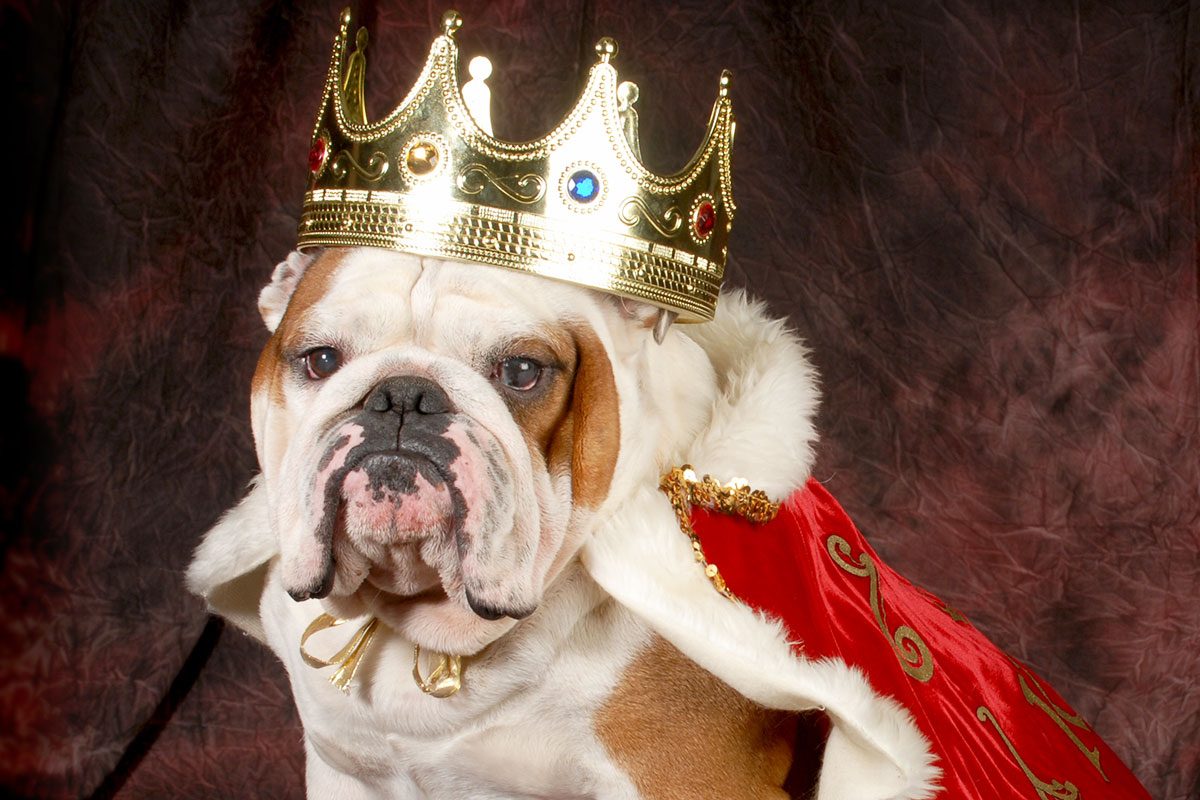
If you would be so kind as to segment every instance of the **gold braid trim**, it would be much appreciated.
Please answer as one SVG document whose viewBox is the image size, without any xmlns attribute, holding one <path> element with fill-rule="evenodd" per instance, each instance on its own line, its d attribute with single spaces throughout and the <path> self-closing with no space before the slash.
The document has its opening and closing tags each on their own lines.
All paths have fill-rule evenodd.
<svg viewBox="0 0 1200 800">
<path fill-rule="evenodd" d="M 755 524 L 769 522 L 777 515 L 780 505 L 770 500 L 764 491 L 751 489 L 745 480 L 735 478 L 723 485 L 707 474 L 698 479 L 693 468 L 687 464 L 673 469 L 662 477 L 659 487 L 670 501 L 681 531 L 689 537 L 695 559 L 703 568 L 706 575 L 717 591 L 729 600 L 737 599 L 729 589 L 717 566 L 708 561 L 691 522 L 691 507 L 697 505 L 723 513 L 742 517 Z"/>
</svg>

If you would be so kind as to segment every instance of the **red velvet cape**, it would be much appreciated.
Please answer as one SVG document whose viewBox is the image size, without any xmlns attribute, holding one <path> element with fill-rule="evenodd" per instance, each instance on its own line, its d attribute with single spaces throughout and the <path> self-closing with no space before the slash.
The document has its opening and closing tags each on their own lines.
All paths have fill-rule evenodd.
<svg viewBox="0 0 1200 800">
<path fill-rule="evenodd" d="M 895 699 L 908 710 L 938 756 L 944 798 L 1039 798 L 1046 800 L 1109 800 L 1150 797 L 1130 771 L 1053 689 L 1024 665 L 1004 654 L 955 610 L 904 579 L 881 561 L 834 498 L 816 481 L 811 482 L 787 499 L 774 521 L 762 525 L 698 508 L 693 510 L 693 524 L 709 562 L 718 567 L 731 591 L 743 602 L 784 622 L 796 653 L 807 659 L 835 658 L 862 670 L 876 691 Z"/>
</svg>

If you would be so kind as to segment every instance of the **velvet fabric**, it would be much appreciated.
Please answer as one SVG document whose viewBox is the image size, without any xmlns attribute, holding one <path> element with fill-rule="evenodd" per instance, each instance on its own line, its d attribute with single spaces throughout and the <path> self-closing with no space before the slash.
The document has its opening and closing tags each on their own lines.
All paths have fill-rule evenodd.
<svg viewBox="0 0 1200 800">
<path fill-rule="evenodd" d="M 783 623 L 796 656 L 807 660 L 836 659 L 863 672 L 875 693 L 894 699 L 907 710 L 926 739 L 942 773 L 938 783 L 947 798 L 1011 798 L 1040 795 L 1065 799 L 1102 797 L 1106 800 L 1150 800 L 1147 792 L 1113 752 L 1066 702 L 1027 667 L 1000 651 L 956 609 L 910 583 L 881 560 L 839 504 L 819 482 L 813 480 L 785 500 L 773 521 L 759 524 L 701 508 L 692 510 L 693 527 L 709 564 L 717 567 L 729 590 L 739 601 Z"/>
<path fill-rule="evenodd" d="M 959 609 L 992 640 L 1047 679 L 1160 799 L 1187 800 L 1200 796 L 1200 396 L 1195 218 L 1198 5 L 1191 0 L 1053 3 L 962 0 L 641 3 L 622 0 L 461 0 L 463 55 L 489 54 L 497 133 L 526 140 L 547 131 L 571 106 L 602 34 L 617 38 L 620 76 L 640 84 L 641 143 L 651 168 L 676 169 L 699 142 L 722 67 L 733 71 L 735 201 L 728 282 L 762 297 L 807 339 L 824 382 L 817 477 L 835 493 L 889 564 Z M 0 133 L 6 160 L 0 292 L 0 455 L 0 643 L 0 792 L 34 797 L 300 797 L 303 788 L 301 731 L 279 663 L 264 649 L 208 617 L 180 579 L 201 532 L 242 495 L 255 467 L 246 407 L 251 373 L 266 336 L 255 297 L 294 243 L 313 123 L 342 2 L 277 0 L 150 3 L 17 0 L 0 4 L 0 50 L 10 109 Z M 406 93 L 437 30 L 443 4 L 362 1 L 355 15 L 371 27 L 367 109 L 378 118 Z"/>
</svg>

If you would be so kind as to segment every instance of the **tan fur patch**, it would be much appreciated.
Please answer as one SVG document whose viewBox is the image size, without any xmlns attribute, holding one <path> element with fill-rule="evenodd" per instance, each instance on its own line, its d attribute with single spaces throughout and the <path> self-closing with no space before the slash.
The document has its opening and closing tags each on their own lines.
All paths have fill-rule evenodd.
<svg viewBox="0 0 1200 800">
<path fill-rule="evenodd" d="M 515 356 L 525 356 L 544 364 L 555 363 L 562 372 L 554 378 L 554 383 L 533 402 L 510 402 L 509 407 L 516 423 L 524 435 L 532 457 L 545 463 L 549 456 L 552 442 L 568 411 L 578 359 L 574 342 L 566 333 L 559 331 L 541 331 L 538 336 L 512 343 L 506 350 Z"/>
<path fill-rule="evenodd" d="M 590 508 L 596 508 L 607 496 L 620 447 L 619 403 L 611 365 L 602 343 L 593 331 L 579 328 L 573 332 L 577 358 L 577 365 L 572 389 L 570 410 L 561 420 L 551 442 L 548 459 L 552 469 L 570 463 L 574 505 Z"/>
<path fill-rule="evenodd" d="M 623 768 L 646 800 L 690 800 L 694 798 L 734 798 L 750 800 L 787 800 L 789 794 L 782 788 L 792 763 L 795 716 L 761 708 L 694 663 L 660 637 L 656 637 L 630 666 L 596 718 L 596 731 L 614 760 Z"/>
<path fill-rule="evenodd" d="M 287 366 L 284 354 L 300 334 L 302 324 L 307 311 L 324 296 L 333 275 L 348 256 L 349 251 L 343 248 L 331 248 L 322 252 L 306 270 L 289 301 L 282 320 L 260 354 L 252 382 L 252 394 L 256 396 L 261 392 L 267 391 L 273 404 L 280 407 L 284 405 L 282 373 Z"/>
</svg>

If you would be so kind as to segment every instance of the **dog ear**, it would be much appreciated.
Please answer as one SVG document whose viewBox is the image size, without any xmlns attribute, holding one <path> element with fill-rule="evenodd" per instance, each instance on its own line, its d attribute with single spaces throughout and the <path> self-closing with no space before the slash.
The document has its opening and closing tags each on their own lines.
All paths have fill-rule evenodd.
<svg viewBox="0 0 1200 800">
<path fill-rule="evenodd" d="M 260 313 L 268 330 L 273 333 L 281 321 L 291 297 L 305 272 L 315 259 L 317 252 L 303 253 L 293 250 L 285 260 L 276 265 L 270 282 L 260 293 L 258 303 Z"/>
<path fill-rule="evenodd" d="M 570 420 L 559 430 L 559 436 L 568 436 L 571 447 L 572 494 L 575 505 L 596 509 L 608 494 L 620 447 L 619 403 L 611 363 L 602 343 L 592 330 L 582 329 L 575 333 L 578 361 L 572 393 Z"/>
<path fill-rule="evenodd" d="M 632 300 L 621 297 L 613 297 L 622 318 L 633 322 L 645 328 L 652 330 L 656 343 L 661 345 L 670 327 L 678 316 L 676 312 L 669 311 L 645 302 Z"/>
</svg>

